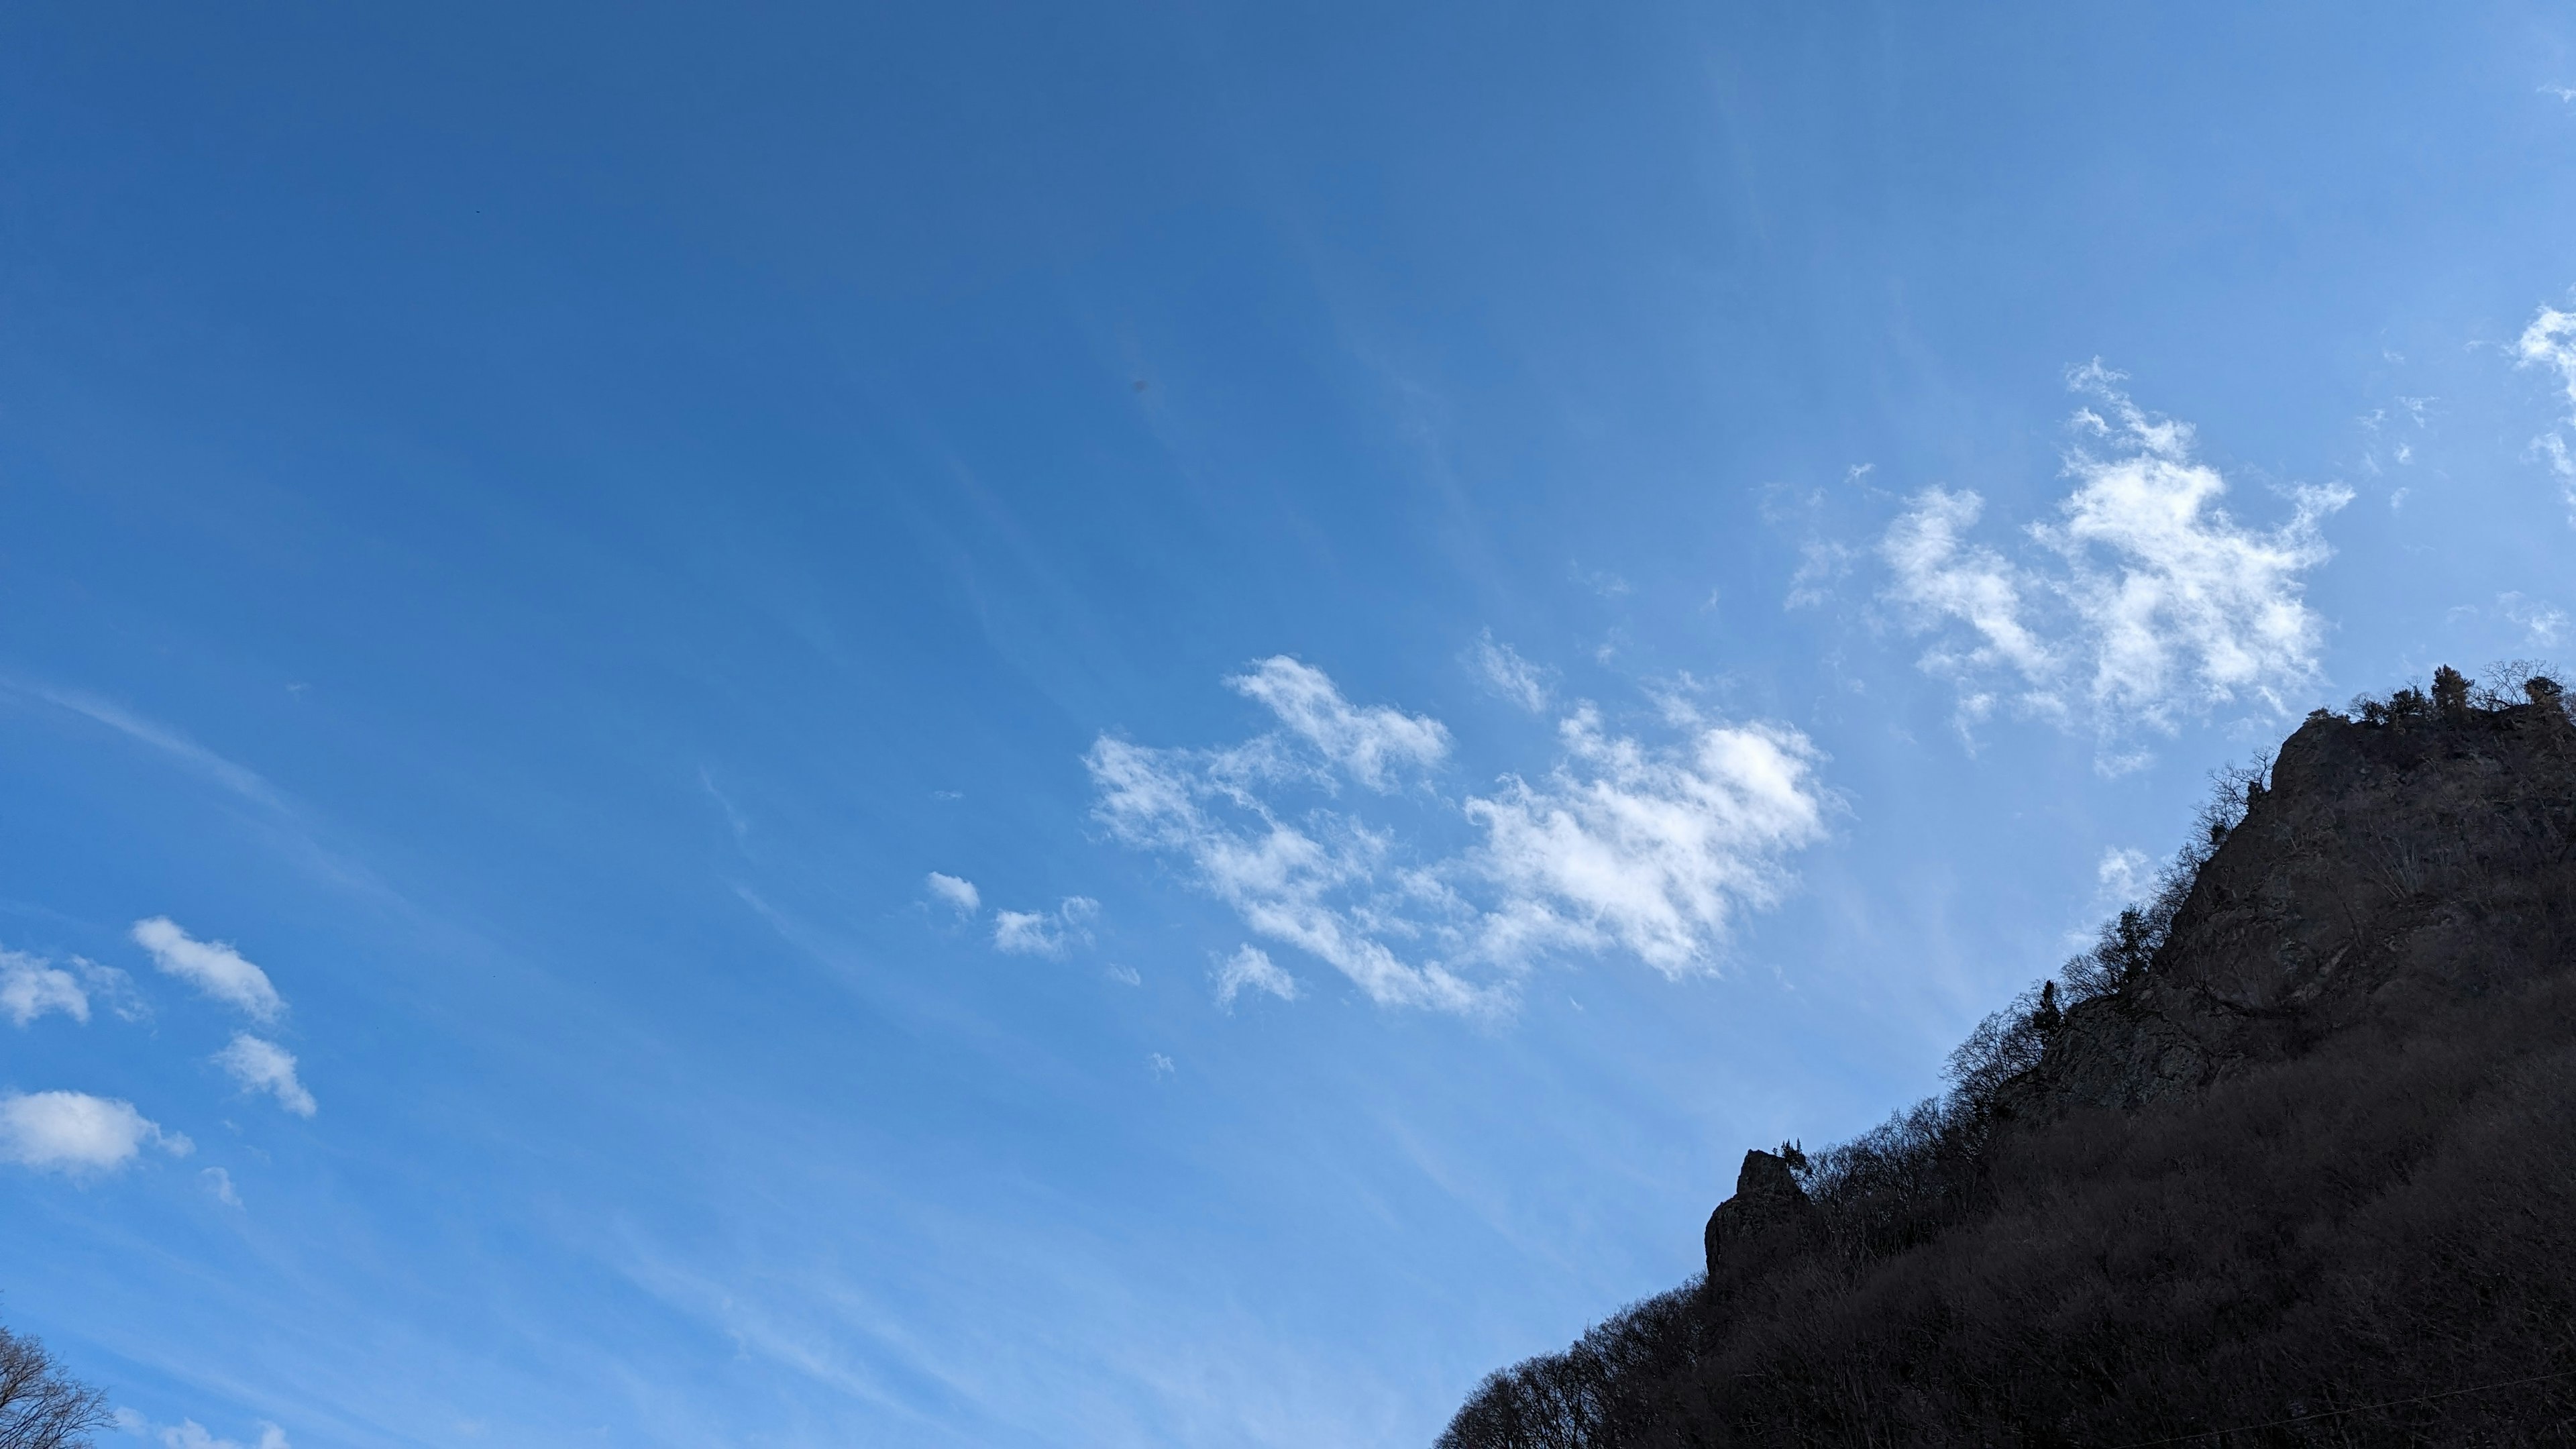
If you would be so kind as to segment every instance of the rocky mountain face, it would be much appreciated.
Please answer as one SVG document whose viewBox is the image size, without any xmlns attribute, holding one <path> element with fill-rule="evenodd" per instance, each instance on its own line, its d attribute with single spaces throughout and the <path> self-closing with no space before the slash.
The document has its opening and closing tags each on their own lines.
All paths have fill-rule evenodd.
<svg viewBox="0 0 2576 1449">
<path fill-rule="evenodd" d="M 2446 669 L 2432 688 L 2311 716 L 2207 823 L 2160 899 L 2106 928 L 2102 946 L 1984 1026 L 1952 1063 L 1956 1089 L 1837 1149 L 1751 1153 L 1704 1235 L 1706 1279 L 1621 1312 L 1570 1349 L 1492 1375 L 1442 1438 L 1444 1448 L 1813 1443 L 2576 1443 L 2576 726 L 2548 679 L 2482 698 Z"/>
<path fill-rule="evenodd" d="M 2445 1001 L 2490 995 L 2563 968 L 2576 912 L 2576 733 L 2554 687 L 2543 680 L 2532 703 L 2479 710 L 2459 694 L 2418 704 L 2373 724 L 2319 712 L 2280 747 L 2268 789 L 2255 786 L 2243 817 L 2202 865 L 2148 974 L 2131 989 L 2073 1008 L 2047 1045 L 2043 1061 L 2002 1095 L 2014 1117 L 2048 1117 L 2076 1107 L 2133 1107 L 2199 1086 L 2244 1063 L 2282 1059 L 2366 1018 L 2398 1019 Z"/>
</svg>

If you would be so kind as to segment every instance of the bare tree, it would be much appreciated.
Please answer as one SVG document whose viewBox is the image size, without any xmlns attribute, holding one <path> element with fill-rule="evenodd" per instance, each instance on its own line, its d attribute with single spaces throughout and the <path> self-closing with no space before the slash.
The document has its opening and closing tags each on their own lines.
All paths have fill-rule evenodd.
<svg viewBox="0 0 2576 1449">
<path fill-rule="evenodd" d="M 37 1339 L 0 1328 L 0 1449 L 87 1449 L 92 1443 L 90 1432 L 110 1424 L 104 1393 L 71 1378 L 55 1364 Z"/>
</svg>

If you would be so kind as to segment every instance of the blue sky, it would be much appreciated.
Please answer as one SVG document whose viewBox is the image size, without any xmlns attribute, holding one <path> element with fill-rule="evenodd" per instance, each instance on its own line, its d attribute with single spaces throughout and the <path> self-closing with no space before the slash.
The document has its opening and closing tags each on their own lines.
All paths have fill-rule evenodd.
<svg viewBox="0 0 2576 1449">
<path fill-rule="evenodd" d="M 1945 1050 L 1987 1009 L 2047 970 L 2179 840 L 2210 769 L 2261 751 L 2308 709 L 2452 664 L 2569 650 L 2576 396 L 2576 28 L 2558 6 L 1136 7 L 1074 11 L 963 5 L 895 9 L 19 5 L 0 18 L 0 1228 L 0 1315 L 112 1390 L 132 1442 L 187 1446 L 1423 1444 L 1480 1374 L 1686 1276 L 1746 1146 L 1843 1137 L 1935 1087 Z"/>
</svg>

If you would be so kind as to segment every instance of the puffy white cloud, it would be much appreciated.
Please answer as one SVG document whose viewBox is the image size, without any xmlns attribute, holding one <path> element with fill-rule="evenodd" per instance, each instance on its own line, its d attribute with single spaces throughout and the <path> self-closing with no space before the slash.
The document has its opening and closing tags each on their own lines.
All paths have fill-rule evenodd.
<svg viewBox="0 0 2576 1449">
<path fill-rule="evenodd" d="M 1247 989 L 1265 993 L 1284 1001 L 1294 1001 L 1299 993 L 1297 983 L 1289 973 L 1275 964 L 1267 953 L 1247 943 L 1222 961 L 1212 974 L 1216 987 L 1216 999 L 1220 1007 L 1230 1011 L 1238 995 Z"/>
<path fill-rule="evenodd" d="M 1561 725 L 1562 757 L 1535 782 L 1511 775 L 1493 795 L 1444 802 L 1477 842 L 1425 856 L 1396 829 L 1321 803 L 1292 813 L 1284 795 L 1316 777 L 1286 740 L 1257 740 L 1220 750 L 1158 750 L 1103 735 L 1085 756 L 1097 793 L 1094 814 L 1120 842 L 1184 861 L 1193 883 L 1230 907 L 1256 936 L 1295 948 L 1341 971 L 1375 1003 L 1485 1014 L 1509 1007 L 1518 978 L 1550 952 L 1625 949 L 1672 976 L 1713 965 L 1736 913 L 1771 903 L 1786 883 L 1785 855 L 1822 837 L 1826 798 L 1815 778 L 1815 751 L 1789 728 L 1688 721 L 1685 744 L 1663 749 L 1608 732 L 1597 709 L 1585 704 Z M 1287 997 L 1295 982 L 1257 948 L 1245 947 L 1217 973 L 1221 1003 L 1252 987 Z"/>
<path fill-rule="evenodd" d="M 934 871 L 926 876 L 926 886 L 934 896 L 952 907 L 962 916 L 974 916 L 980 909 L 980 892 L 971 881 Z"/>
<path fill-rule="evenodd" d="M 0 948 L 0 1012 L 22 1029 L 48 1011 L 58 1011 L 87 1023 L 90 1013 L 89 996 L 75 976 L 35 956 Z"/>
<path fill-rule="evenodd" d="M 310 1119 L 319 1109 L 314 1098 L 298 1079 L 296 1058 L 281 1046 L 258 1037 L 237 1033 L 227 1047 L 213 1058 L 244 1090 L 271 1093 L 285 1110 Z"/>
<path fill-rule="evenodd" d="M 993 938 L 996 948 L 1010 953 L 1061 956 L 1068 945 L 1088 939 L 1086 924 L 1098 914 L 1098 902 L 1082 896 L 1066 897 L 1055 911 L 1046 912 L 997 911 Z"/>
<path fill-rule="evenodd" d="M 1824 836 L 1824 802 L 1814 780 L 1815 750 L 1798 731 L 1769 725 L 1707 727 L 1681 749 L 1651 750 L 1635 740 L 1605 735 L 1597 711 L 1587 705 L 1560 725 L 1567 756 L 1538 786 L 1512 777 L 1494 797 L 1467 800 L 1465 810 L 1488 831 L 1480 861 L 1505 888 L 1504 900 L 1483 927 L 1498 953 L 1509 954 L 1512 942 L 1563 942 L 1591 949 L 1615 943 L 1671 977 L 1709 966 L 1736 910 L 1771 904 L 1787 880 L 1782 858 Z"/>
<path fill-rule="evenodd" d="M 1389 766 L 1410 764 L 1424 768 L 1438 764 L 1449 748 L 1448 731 L 1437 720 L 1404 714 L 1390 707 L 1352 708 L 1326 674 L 1285 655 L 1261 661 L 1249 672 L 1225 680 L 1229 687 L 1269 708 L 1290 731 L 1366 787 L 1382 792 L 1392 788 L 1388 775 Z"/>
<path fill-rule="evenodd" d="M 1524 658 L 1508 644 L 1497 643 L 1488 629 L 1482 632 L 1470 655 L 1472 661 L 1489 686 L 1506 699 L 1533 713 L 1544 713 L 1551 701 L 1551 672 Z"/>
<path fill-rule="evenodd" d="M 131 937 L 151 954 L 159 970 L 185 980 L 204 994 L 233 1005 L 260 1022 L 274 1021 L 285 1009 L 285 1003 L 263 970 L 225 943 L 197 941 L 166 917 L 155 917 L 134 923 Z"/>
<path fill-rule="evenodd" d="M 2104 406 L 2079 410 L 2077 424 L 2093 441 L 2070 452 L 2066 470 L 2075 485 L 2053 520 L 2029 526 L 2028 562 L 1965 541 L 1983 506 L 1976 493 L 1928 489 L 1917 495 L 1883 537 L 1879 550 L 1892 575 L 1887 595 L 1905 626 L 1935 636 L 1921 665 L 1959 682 L 1964 720 L 1981 717 L 2004 691 L 2028 711 L 2068 721 L 2087 720 L 2106 737 L 2137 723 L 2169 729 L 2177 716 L 2242 704 L 2277 714 L 2317 678 L 2322 625 L 2302 596 L 2302 575 L 2331 556 L 2319 525 L 2352 496 L 2340 486 L 2292 490 L 2293 518 L 2268 532 L 2239 525 L 2218 505 L 2227 488 L 2218 470 L 2193 458 L 2190 426 L 2144 412 L 2115 386 L 2119 376 L 2095 365 L 2075 373 L 2074 384 Z"/>
<path fill-rule="evenodd" d="M 167 1132 L 141 1115 L 129 1102 L 67 1091 L 0 1094 L 0 1159 L 40 1170 L 77 1172 L 114 1170 L 132 1160 L 147 1143 L 179 1157 L 194 1149 L 185 1136 Z"/>
<path fill-rule="evenodd" d="M 227 1170 L 221 1167 L 209 1167 L 201 1170 L 200 1177 L 216 1200 L 227 1206 L 239 1208 L 242 1204 Z"/>
</svg>

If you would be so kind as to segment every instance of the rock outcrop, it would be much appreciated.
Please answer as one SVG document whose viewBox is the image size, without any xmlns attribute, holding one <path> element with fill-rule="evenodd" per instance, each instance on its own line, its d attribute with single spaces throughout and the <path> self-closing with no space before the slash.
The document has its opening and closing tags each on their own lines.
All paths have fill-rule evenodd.
<svg viewBox="0 0 2576 1449">
<path fill-rule="evenodd" d="M 1753 1238 L 1769 1229 L 1797 1223 L 1811 1207 L 1792 1170 L 1796 1149 L 1784 1147 L 1783 1152 L 1748 1151 L 1740 1168 L 1735 1193 L 1712 1212 L 1704 1231 L 1704 1249 L 1710 1273 L 1716 1273 L 1722 1249 Z"/>
<path fill-rule="evenodd" d="M 2535 681 L 2531 704 L 2471 709 L 2454 696 L 2371 721 L 2315 714 L 2280 747 L 2268 789 L 2255 789 L 2243 817 L 2204 862 L 2143 980 L 2066 1012 L 2037 1067 L 2005 1088 L 1999 1104 L 2008 1116 L 2046 1119 L 2080 1107 L 2136 1108 L 2254 1063 L 2283 1058 L 2359 1021 L 2420 1010 L 2439 1001 L 2505 989 L 2566 968 L 2576 930 L 2576 732 L 2548 680 Z"/>
<path fill-rule="evenodd" d="M 1620 1310 L 1568 1349 L 1501 1369 L 1478 1387 L 1440 1440 L 1441 1449 L 1557 1449 L 1858 1443 L 2018 1446 L 2261 1441 L 2369 1445 L 2558 1443 L 2576 1420 L 2576 994 L 2576 732 L 2556 685 L 2535 679 L 2510 703 L 2443 669 L 2430 687 L 2311 716 L 2281 747 L 2268 777 L 2213 809 L 2155 900 L 2121 916 L 2059 982 L 1991 1016 L 1952 1058 L 1954 1089 L 1810 1159 L 1793 1148 L 1751 1152 L 1705 1230 L 1706 1277 Z"/>
</svg>

